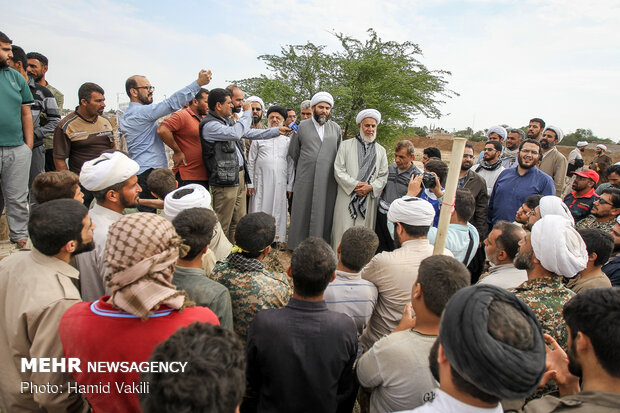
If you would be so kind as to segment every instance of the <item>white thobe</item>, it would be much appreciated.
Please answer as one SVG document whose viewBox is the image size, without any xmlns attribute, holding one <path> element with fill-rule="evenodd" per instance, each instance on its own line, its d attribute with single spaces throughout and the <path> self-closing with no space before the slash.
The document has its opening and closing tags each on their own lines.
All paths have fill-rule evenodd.
<svg viewBox="0 0 620 413">
<path fill-rule="evenodd" d="M 252 183 L 246 186 L 255 190 L 254 194 L 250 199 L 249 213 L 264 212 L 274 217 L 276 222 L 276 231 L 275 242 L 286 242 L 287 210 L 287 191 L 293 191 L 294 171 L 294 163 L 288 156 L 290 137 L 281 135 L 275 139 L 260 141 L 252 141 L 247 160 L 247 169 Z"/>
<path fill-rule="evenodd" d="M 439 389 L 435 389 L 435 399 L 413 410 L 401 411 L 401 413 L 408 413 L 412 412 L 419 413 L 446 413 L 450 412 L 469 413 L 502 413 L 503 409 L 500 403 L 495 407 L 491 408 L 485 408 L 473 406 L 456 399 L 450 395 Z"/>
<path fill-rule="evenodd" d="M 91 251 L 75 255 L 76 262 L 80 275 L 81 294 L 83 301 L 94 301 L 107 294 L 110 290 L 106 288 L 105 276 L 107 273 L 107 269 L 104 264 L 105 258 L 104 254 L 108 231 L 111 226 L 120 219 L 123 215 L 102 206 L 96 204 L 89 212 L 90 217 L 95 226 L 93 234 L 93 240 L 95 243 L 95 249 Z"/>
</svg>

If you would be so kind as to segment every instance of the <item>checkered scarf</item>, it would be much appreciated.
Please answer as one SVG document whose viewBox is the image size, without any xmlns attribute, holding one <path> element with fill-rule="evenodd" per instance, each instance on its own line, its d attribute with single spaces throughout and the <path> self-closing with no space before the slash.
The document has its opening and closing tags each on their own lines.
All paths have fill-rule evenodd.
<svg viewBox="0 0 620 413">
<path fill-rule="evenodd" d="M 110 227 L 105 249 L 105 260 L 110 272 L 107 279 L 112 292 L 109 302 L 116 307 L 140 317 L 145 320 L 163 304 L 175 309 L 180 309 L 194 305 L 183 291 L 177 291 L 175 286 L 171 283 L 175 263 L 179 255 L 181 241 L 170 221 L 152 213 L 137 213 L 124 216 Z"/>
<path fill-rule="evenodd" d="M 358 152 L 358 160 L 359 170 L 356 179 L 360 182 L 364 182 L 369 183 L 370 179 L 376 168 L 376 152 L 375 141 L 368 143 L 364 143 L 359 133 L 355 138 L 358 142 L 357 146 Z M 357 219 L 358 213 L 365 219 L 367 206 L 366 203 L 367 199 L 370 194 L 366 196 L 360 196 L 353 191 L 348 208 L 350 214 L 353 219 Z"/>
</svg>

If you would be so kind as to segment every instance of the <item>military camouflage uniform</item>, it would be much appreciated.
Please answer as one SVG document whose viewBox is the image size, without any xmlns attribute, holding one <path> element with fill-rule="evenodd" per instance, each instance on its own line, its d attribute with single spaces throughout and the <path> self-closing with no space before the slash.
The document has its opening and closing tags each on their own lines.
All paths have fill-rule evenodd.
<svg viewBox="0 0 620 413">
<path fill-rule="evenodd" d="M 602 222 L 596 222 L 596 217 L 591 214 L 583 219 L 579 221 L 576 225 L 576 229 L 587 229 L 591 228 L 600 229 L 607 233 L 611 233 L 612 229 L 617 221 L 614 219 L 610 221 Z"/>
<path fill-rule="evenodd" d="M 256 313 L 262 309 L 280 308 L 286 305 L 292 295 L 292 290 L 288 283 L 284 274 L 268 272 L 259 260 L 247 258 L 237 253 L 232 253 L 223 261 L 218 262 L 209 277 L 228 288 L 231 297 L 232 305 L 234 331 L 246 342 L 248 328 Z"/>
<path fill-rule="evenodd" d="M 508 290 L 515 293 L 517 297 L 527 304 L 537 317 L 542 327 L 543 332 L 552 336 L 566 352 L 567 346 L 568 338 L 566 325 L 562 315 L 562 306 L 576 294 L 563 285 L 560 276 L 553 275 L 526 281 L 516 288 Z"/>
</svg>

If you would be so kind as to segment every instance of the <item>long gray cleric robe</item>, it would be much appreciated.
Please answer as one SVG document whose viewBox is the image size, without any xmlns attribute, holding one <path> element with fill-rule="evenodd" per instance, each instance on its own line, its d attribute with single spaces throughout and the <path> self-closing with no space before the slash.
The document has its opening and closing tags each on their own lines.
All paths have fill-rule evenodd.
<svg viewBox="0 0 620 413">
<path fill-rule="evenodd" d="M 293 188 L 293 200 L 291 212 L 291 218 L 288 241 L 288 248 L 293 249 L 306 238 L 311 236 L 324 238 L 329 244 L 331 237 L 332 222 L 337 189 L 337 184 L 334 177 L 334 162 L 338 148 L 342 140 L 341 127 L 331 120 L 324 125 L 324 138 L 322 142 L 311 118 L 301 122 L 298 130 L 292 137 L 289 147 L 289 155 L 296 165 L 295 181 Z"/>
</svg>

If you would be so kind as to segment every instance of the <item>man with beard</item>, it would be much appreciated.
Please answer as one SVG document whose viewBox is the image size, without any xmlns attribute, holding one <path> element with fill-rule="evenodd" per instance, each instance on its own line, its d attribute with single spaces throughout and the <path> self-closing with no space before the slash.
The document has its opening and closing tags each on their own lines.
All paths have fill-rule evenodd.
<svg viewBox="0 0 620 413">
<path fill-rule="evenodd" d="M 147 182 L 148 176 L 153 169 L 168 167 L 168 163 L 162 140 L 157 136 L 158 119 L 179 110 L 199 92 L 201 87 L 209 83 L 211 78 L 211 71 L 201 70 L 198 75 L 198 79 L 182 89 L 176 92 L 160 103 L 153 104 L 153 94 L 154 88 L 145 76 L 135 75 L 127 79 L 125 86 L 126 92 L 130 99 L 129 108 L 120 116 L 119 127 L 124 136 L 127 143 L 127 148 L 130 158 L 136 161 L 140 166 L 138 173 L 139 184 L 143 189 L 142 198 L 151 199 L 155 198 L 148 189 Z M 138 210 L 144 212 L 155 212 L 154 208 L 139 205 Z"/>
<path fill-rule="evenodd" d="M 293 202 L 291 210 L 291 223 L 289 231 L 288 248 L 292 250 L 302 241 L 310 236 L 320 237 L 329 242 L 331 238 L 334 207 L 338 188 L 334 175 L 334 163 L 342 138 L 341 127 L 329 119 L 334 102 L 332 95 L 327 92 L 318 92 L 313 97 L 311 101 L 313 116 L 310 121 L 300 123 L 298 131 L 292 135 L 288 154 L 295 163 L 296 171 L 293 189 Z"/>
<path fill-rule="evenodd" d="M 610 280 L 602 270 L 602 266 L 608 261 L 614 247 L 614 240 L 611 234 L 602 231 L 598 229 L 583 229 L 578 231 L 586 246 L 588 254 L 588 260 L 587 267 L 579 273 L 577 277 L 573 278 L 566 286 L 577 294 L 592 288 L 603 287 L 608 288 L 612 287 Z"/>
<path fill-rule="evenodd" d="M 39 174 L 45 172 L 45 151 L 44 140 L 46 136 L 52 135 L 56 126 L 60 122 L 61 114 L 53 95 L 50 90 L 40 84 L 36 83 L 34 79 L 28 77 L 26 69 L 27 63 L 26 53 L 21 47 L 14 45 L 12 47 L 13 56 L 9 61 L 10 67 L 18 71 L 27 81 L 34 99 L 34 101 L 30 108 L 33 120 L 33 146 L 28 186 L 30 188 L 34 179 Z M 4 207 L 0 205 L 0 210 Z"/>
<path fill-rule="evenodd" d="M 491 227 L 498 221 L 502 220 L 511 222 L 515 217 L 517 210 L 530 195 L 538 194 L 545 195 L 555 195 L 553 181 L 548 175 L 540 171 L 536 166 L 540 156 L 540 142 L 529 139 L 521 144 L 518 155 L 518 167 L 506 169 L 499 175 L 489 201 L 488 222 Z"/>
<path fill-rule="evenodd" d="M 496 125 L 489 128 L 486 133 L 487 142 L 500 142 L 500 156 L 503 151 L 503 146 L 501 146 L 501 143 L 505 141 L 507 137 L 507 132 L 505 128 L 501 126 Z M 482 161 L 486 152 L 483 150 L 479 155 L 476 163 L 479 165 Z"/>
<path fill-rule="evenodd" d="M 119 151 L 107 152 L 92 160 L 85 162 L 81 169 L 80 182 L 85 189 L 92 192 L 94 197 L 97 201 L 90 213 L 93 221 L 97 228 L 94 232 L 95 250 L 75 258 L 80 273 L 82 298 L 87 301 L 92 301 L 104 295 L 107 290 L 105 278 L 107 271 L 104 261 L 104 253 L 109 227 L 121 218 L 125 208 L 137 208 L 141 190 L 136 173 L 140 170 L 138 164 Z"/>
<path fill-rule="evenodd" d="M 478 232 L 479 240 L 483 240 L 487 237 L 488 227 L 487 223 L 488 197 L 486 183 L 483 178 L 471 169 L 474 162 L 474 149 L 472 144 L 466 142 L 459 174 L 458 184 L 458 188 L 469 190 L 475 200 L 475 208 L 473 217 L 468 221 L 475 226 Z M 484 247 L 481 242 L 476 248 L 475 254 L 468 267 L 471 273 L 473 282 L 475 282 L 483 271 L 485 263 Z"/>
<path fill-rule="evenodd" d="M 594 200 L 590 215 L 580 221 L 577 226 L 578 229 L 591 228 L 597 228 L 609 233 L 612 229 L 614 227 L 616 218 L 620 215 L 620 189 L 613 188 L 610 188 L 603 190 L 601 196 Z"/>
<path fill-rule="evenodd" d="M 573 171 L 574 179 L 572 186 L 573 191 L 566 195 L 563 202 L 568 206 L 576 223 L 587 216 L 592 209 L 594 202 L 600 197 L 595 193 L 594 189 L 599 179 L 598 174 L 592 170 L 584 170 L 586 171 L 574 172 Z"/>
<path fill-rule="evenodd" d="M 96 84 L 88 82 L 81 85 L 78 91 L 79 105 L 74 111 L 61 120 L 54 132 L 54 159 L 56 171 L 68 170 L 79 175 L 84 163 L 98 157 L 105 151 L 115 149 L 115 130 L 109 118 L 103 114 L 105 106 L 104 90 Z M 94 197 L 91 192 L 82 187 L 85 205 L 89 207 Z M 67 157 L 69 164 L 67 168 Z"/>
<path fill-rule="evenodd" d="M 607 188 L 616 188 L 620 189 L 620 164 L 615 164 L 608 167 L 606 171 L 608 182 L 598 185 L 595 191 L 597 195 L 601 195 L 603 190 Z"/>
<path fill-rule="evenodd" d="M 286 109 L 287 113 L 287 117 L 285 120 L 284 124 L 288 126 L 289 125 L 297 120 L 297 115 L 294 109 L 290 108 L 288 108 Z"/>
<path fill-rule="evenodd" d="M 582 155 L 589 142 L 583 141 L 578 141 L 575 148 L 570 152 L 568 158 L 567 177 L 565 178 L 566 184 L 563 194 L 564 197 L 568 195 L 572 189 L 572 185 L 575 179 L 573 172 L 579 172 L 583 170 L 584 162 Z"/>
<path fill-rule="evenodd" d="M 394 251 L 394 246 L 392 234 L 388 229 L 387 222 L 387 215 L 391 202 L 407 194 L 409 182 L 413 173 L 418 174 L 423 173 L 412 163 L 415 159 L 415 149 L 413 143 L 409 140 L 402 140 L 397 143 L 394 151 L 395 163 L 388 167 L 388 174 L 387 181 L 378 203 L 375 230 L 379 238 L 379 246 L 376 252 L 390 251 Z M 485 203 L 485 212 L 487 207 Z"/>
<path fill-rule="evenodd" d="M 38 84 L 48 89 L 52 94 L 56 102 L 60 114 L 62 115 L 64 100 L 64 95 L 46 80 L 46 74 L 48 70 L 48 58 L 42 54 L 37 52 L 30 52 L 26 55 L 27 59 L 27 67 L 26 71 L 29 77 L 33 79 Z M 55 166 L 53 156 L 53 132 L 44 137 L 45 147 L 45 171 L 51 171 L 55 170 Z"/>
<path fill-rule="evenodd" d="M 562 130 L 557 127 L 549 125 L 544 129 L 540 143 L 542 150 L 542 160 L 540 164 L 540 170 L 548 175 L 553 179 L 555 186 L 555 193 L 557 196 L 561 196 L 564 186 L 568 163 L 566 157 L 557 150 L 556 146 L 560 143 L 564 136 Z"/>
<path fill-rule="evenodd" d="M 562 306 L 574 296 L 573 292 L 562 284 L 562 276 L 569 278 L 573 277 L 586 268 L 588 257 L 587 250 L 584 242 L 577 231 L 569 225 L 567 220 L 557 215 L 547 215 L 535 223 L 531 232 L 519 243 L 520 249 L 515 259 L 514 264 L 517 269 L 524 269 L 527 273 L 528 280 L 510 291 L 514 292 L 519 298 L 529 306 L 536 315 L 541 325 L 543 332 L 552 336 L 566 350 L 568 337 L 565 324 L 561 316 Z"/>
<path fill-rule="evenodd" d="M 54 385 L 66 389 L 67 383 L 75 385 L 69 374 L 55 369 L 31 370 L 18 368 L 24 360 L 33 360 L 36 366 L 40 357 L 60 361 L 64 356 L 58 331 L 61 318 L 67 309 L 80 301 L 80 293 L 74 284 L 79 280 L 79 271 L 69 264 L 71 258 L 82 252 L 92 250 L 94 225 L 90 219 L 87 208 L 79 202 L 71 199 L 57 199 L 35 206 L 31 211 L 28 228 L 34 248 L 28 251 L 20 251 L 0 261 L 0 306 L 3 310 L 0 316 L 0 359 L 4 370 L 0 378 L 0 407 L 3 412 L 16 411 L 81 412 L 87 406 L 79 392 L 56 391 L 38 392 L 33 387 Z"/>
<path fill-rule="evenodd" d="M 208 90 L 201 88 L 191 101 L 188 107 L 175 112 L 158 127 L 157 132 L 164 143 L 173 150 L 173 171 L 179 186 L 183 186 L 192 183 L 199 184 L 208 189 L 208 175 L 202 157 L 202 147 L 199 134 L 199 123 L 208 112 Z"/>
<path fill-rule="evenodd" d="M 599 288 L 580 293 L 563 306 L 563 316 L 568 328 L 569 336 L 569 346 L 566 354 L 549 335 L 545 337 L 550 345 L 547 351 L 547 371 L 543 380 L 554 379 L 558 385 L 560 397 L 545 396 L 526 405 L 524 411 L 528 413 L 569 412 L 573 413 L 616 412 L 620 410 L 620 358 L 617 350 L 620 346 L 620 289 Z"/>
<path fill-rule="evenodd" d="M 304 120 L 309 119 L 313 116 L 311 105 L 311 101 L 309 100 L 305 100 L 301 103 L 300 108 L 300 116 L 301 120 Z"/>
<path fill-rule="evenodd" d="M 610 156 L 606 155 L 607 149 L 606 145 L 602 144 L 597 144 L 595 151 L 596 156 L 590 164 L 589 169 L 595 170 L 600 176 L 600 184 L 608 182 L 608 178 L 607 169 L 613 162 Z"/>
<path fill-rule="evenodd" d="M 489 270 L 478 282 L 478 284 L 491 284 L 505 289 L 514 288 L 518 286 L 527 280 L 527 275 L 525 271 L 516 269 L 513 263 L 515 257 L 519 250 L 519 244 L 526 234 L 523 228 L 516 224 L 503 221 L 499 221 L 493 228 L 489 235 L 484 241 L 484 249 L 486 258 L 492 265 Z"/>
<path fill-rule="evenodd" d="M 355 138 L 344 141 L 339 147 L 334 164 L 335 178 L 339 186 L 334 209 L 334 217 L 331 235 L 331 242 L 332 248 L 337 249 L 343 234 L 348 228 L 360 225 L 374 229 L 376 220 L 377 201 L 387 183 L 388 175 L 388 165 L 386 151 L 380 144 L 376 143 L 376 133 L 377 127 L 381 120 L 381 113 L 374 109 L 366 109 L 359 112 L 356 118 L 359 132 Z"/>
<path fill-rule="evenodd" d="M 614 241 L 614 248 L 610 260 L 602 267 L 602 271 L 609 277 L 613 287 L 617 287 L 620 286 L 620 216 L 616 218 L 616 222 L 611 231 L 611 234 Z"/>
<path fill-rule="evenodd" d="M 534 118 L 529 121 L 527 132 L 527 139 L 532 139 L 537 141 L 541 138 L 541 134 L 545 127 L 545 121 L 540 118 Z"/>
<path fill-rule="evenodd" d="M 416 281 L 419 267 L 422 260 L 433 255 L 433 247 L 427 238 L 427 234 L 435 216 L 435 210 L 429 202 L 416 197 L 407 196 L 394 200 L 390 205 L 387 218 L 393 226 L 395 251 L 379 253 L 363 268 L 361 274 L 362 278 L 375 284 L 379 293 L 376 305 L 366 328 L 361 337 L 361 341 L 365 350 L 369 349 L 377 340 L 393 331 L 400 321 L 404 308 L 410 300 L 412 288 Z M 454 256 L 449 250 L 445 249 L 443 255 Z"/>
<path fill-rule="evenodd" d="M 514 167 L 517 160 L 518 149 L 520 145 L 526 138 L 525 133 L 520 129 L 515 128 L 510 130 L 505 141 L 505 147 L 503 151 L 501 157 L 502 161 L 502 165 L 505 169 Z"/>
<path fill-rule="evenodd" d="M 28 236 L 27 228 L 28 220 L 28 172 L 30 168 L 31 152 L 33 145 L 33 121 L 30 108 L 33 98 L 27 83 L 22 75 L 10 67 L 8 62 L 12 57 L 12 42 L 4 33 L 0 32 L 0 147 L 2 151 L 0 158 L 0 180 L 6 204 L 6 217 L 9 228 L 9 239 L 21 249 L 26 245 Z"/>
<path fill-rule="evenodd" d="M 247 102 L 251 102 L 252 119 L 251 128 L 256 129 L 267 129 L 267 127 L 261 122 L 264 111 L 264 104 L 261 98 L 257 96 L 252 96 L 247 99 Z"/>
<path fill-rule="evenodd" d="M 503 147 L 499 141 L 487 141 L 483 153 L 483 158 L 480 163 L 474 166 L 473 170 L 485 180 L 487 189 L 487 194 L 490 196 L 493 190 L 494 185 L 499 175 L 505 168 L 502 166 L 501 155 Z"/>
</svg>

